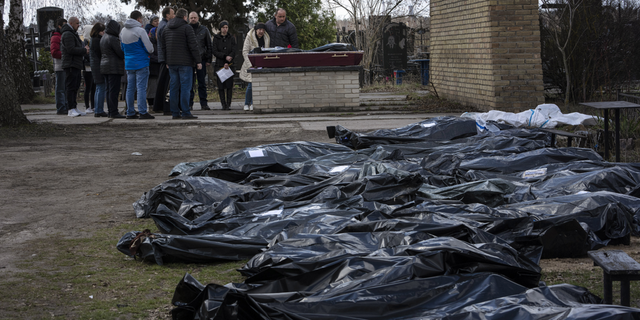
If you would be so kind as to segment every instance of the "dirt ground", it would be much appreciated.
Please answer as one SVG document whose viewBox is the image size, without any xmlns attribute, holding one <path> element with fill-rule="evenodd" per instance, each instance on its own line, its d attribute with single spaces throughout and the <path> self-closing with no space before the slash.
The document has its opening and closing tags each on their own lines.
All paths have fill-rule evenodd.
<svg viewBox="0 0 640 320">
<path fill-rule="evenodd" d="M 2 211 L 0 215 L 0 278 L 10 277 L 12 272 L 25 271 L 18 265 L 33 254 L 32 246 L 38 246 L 39 242 L 57 234 L 63 238 L 77 238 L 90 236 L 93 231 L 105 225 L 136 220 L 131 204 L 146 191 L 166 180 L 172 167 L 181 162 L 192 162 L 213 159 L 243 148 L 265 144 L 303 140 L 307 141 L 332 142 L 323 131 L 305 131 L 296 123 L 270 127 L 253 127 L 249 124 L 201 125 L 188 123 L 179 125 L 125 125 L 107 124 L 87 126 L 53 126 L 42 131 L 16 135 L 4 133 L 0 137 L 0 200 Z M 590 259 L 556 259 L 543 261 L 542 266 L 549 271 L 593 268 Z M 638 260 L 640 254 L 640 241 L 633 239 L 631 245 L 622 248 Z M 2 310 L 8 306 L 0 306 L 0 318 L 4 318 Z M 114 246 L 104 250 L 114 250 L 117 239 L 113 239 Z M 131 155 L 138 151 L 142 156 Z"/>
</svg>

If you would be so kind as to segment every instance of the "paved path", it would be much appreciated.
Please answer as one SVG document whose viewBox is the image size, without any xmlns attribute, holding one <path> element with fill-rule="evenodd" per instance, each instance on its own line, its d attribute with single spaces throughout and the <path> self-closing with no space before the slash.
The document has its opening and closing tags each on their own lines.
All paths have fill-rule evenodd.
<svg viewBox="0 0 640 320">
<path fill-rule="evenodd" d="M 144 123 L 173 124 L 188 122 L 202 124 L 218 124 L 241 123 L 255 127 L 292 126 L 298 123 L 304 130 L 325 130 L 327 126 L 341 125 L 351 130 L 364 131 L 385 128 L 397 128 L 429 118 L 448 115 L 459 116 L 459 113 L 419 113 L 403 110 L 401 106 L 392 103 L 381 111 L 302 113 L 257 114 L 252 112 L 243 111 L 243 102 L 233 102 L 230 111 L 222 111 L 217 103 L 213 102 L 208 105 L 216 108 L 210 111 L 200 110 L 199 105 L 195 104 L 193 114 L 199 117 L 195 120 L 173 120 L 171 116 L 165 116 L 160 113 L 150 113 L 157 118 L 149 120 L 97 118 L 90 114 L 86 116 L 74 117 L 63 115 L 56 115 L 54 104 L 23 105 L 22 108 L 29 120 L 39 122 L 50 122 L 64 125 L 109 123 L 116 125 L 132 125 Z M 363 101 L 374 101 L 379 104 L 383 101 L 402 101 L 404 96 L 400 96 L 387 93 L 363 95 Z M 120 102 L 119 110 L 124 110 L 124 102 Z M 78 109 L 84 110 L 82 102 Z"/>
</svg>

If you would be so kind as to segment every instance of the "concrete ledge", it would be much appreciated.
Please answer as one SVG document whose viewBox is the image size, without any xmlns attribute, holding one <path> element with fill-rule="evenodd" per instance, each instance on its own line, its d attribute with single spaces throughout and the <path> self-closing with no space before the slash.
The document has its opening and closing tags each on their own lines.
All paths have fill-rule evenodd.
<svg viewBox="0 0 640 320">
<path fill-rule="evenodd" d="M 274 68 L 248 69 L 247 71 L 252 74 L 267 73 L 281 73 L 304 72 L 314 72 L 337 71 L 360 71 L 362 68 L 362 66 L 357 65 L 355 66 L 327 66 L 305 67 L 296 67 L 278 68 Z"/>
</svg>

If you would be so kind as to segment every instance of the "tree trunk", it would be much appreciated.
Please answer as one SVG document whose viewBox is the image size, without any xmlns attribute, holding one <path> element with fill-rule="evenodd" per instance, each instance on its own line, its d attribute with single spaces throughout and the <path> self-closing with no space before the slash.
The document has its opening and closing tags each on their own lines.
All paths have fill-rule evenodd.
<svg viewBox="0 0 640 320">
<path fill-rule="evenodd" d="M 23 33 L 21 29 L 23 22 L 23 7 L 22 0 L 10 0 L 9 24 L 7 30 L 7 52 L 12 62 L 12 73 L 14 80 L 14 88 L 17 93 L 18 97 L 20 103 L 29 103 L 33 98 L 34 94 L 30 73 L 30 67 L 31 63 L 25 54 L 25 43 Z"/>
<path fill-rule="evenodd" d="M 561 50 L 563 62 L 564 63 L 565 71 L 566 84 L 565 93 L 565 98 L 564 102 L 565 106 L 569 106 L 569 101 L 571 86 L 570 77 L 570 73 L 568 61 L 568 58 L 567 58 L 564 50 Z"/>
<path fill-rule="evenodd" d="M 13 75 L 14 71 L 12 67 L 16 64 L 15 63 L 8 54 L 8 47 L 11 45 L 8 37 L 6 37 L 4 32 L 0 32 L 0 126 L 13 126 L 30 123 L 22 111 L 19 101 Z M 5 10 L 0 10 L 0 26 L 4 26 L 3 14 Z M 5 0 L 0 0 L 0 8 L 4 8 Z"/>
</svg>

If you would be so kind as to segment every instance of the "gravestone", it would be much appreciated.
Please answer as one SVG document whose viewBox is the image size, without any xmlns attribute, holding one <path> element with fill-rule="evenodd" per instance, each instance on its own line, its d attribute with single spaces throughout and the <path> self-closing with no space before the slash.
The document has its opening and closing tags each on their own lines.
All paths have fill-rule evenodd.
<svg viewBox="0 0 640 320">
<path fill-rule="evenodd" d="M 41 43 L 49 43 L 49 39 L 52 32 L 55 28 L 55 23 L 58 18 L 64 17 L 64 11 L 62 8 L 54 7 L 45 7 L 37 9 L 37 19 L 38 27 L 39 39 Z"/>
<path fill-rule="evenodd" d="M 405 23 L 389 23 L 384 27 L 382 40 L 383 52 L 383 66 L 387 74 L 396 70 L 405 70 L 407 67 L 407 29 Z"/>
</svg>

